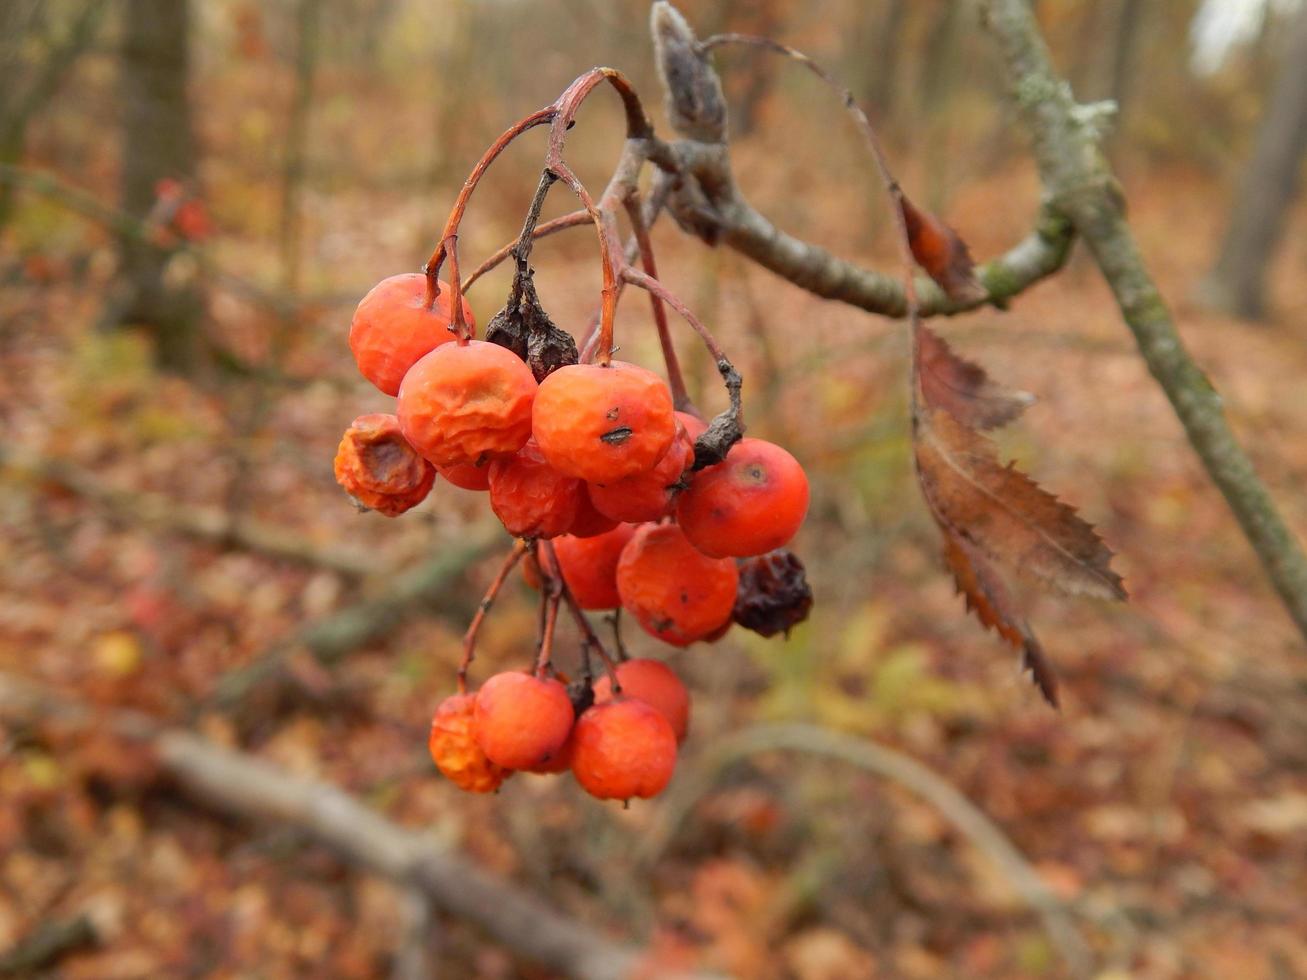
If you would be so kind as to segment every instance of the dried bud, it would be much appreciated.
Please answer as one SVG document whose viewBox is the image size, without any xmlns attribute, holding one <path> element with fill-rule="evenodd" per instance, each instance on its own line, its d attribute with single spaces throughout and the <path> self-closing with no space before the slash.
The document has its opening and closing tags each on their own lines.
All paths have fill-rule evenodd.
<svg viewBox="0 0 1307 980">
<path fill-rule="evenodd" d="M 576 343 L 572 336 L 555 325 L 541 306 L 529 271 L 517 276 L 508 304 L 491 318 L 485 337 L 486 341 L 506 347 L 528 363 L 537 381 L 541 382 L 551 373 L 561 367 L 578 363 L 579 357 Z"/>
<path fill-rule="evenodd" d="M 743 560 L 739 567 L 739 583 L 733 617 L 738 624 L 765 637 L 788 631 L 794 626 L 806 620 L 813 602 L 812 591 L 806 580 L 805 569 L 799 558 L 787 549 L 779 549 L 763 555 Z"/>
<path fill-rule="evenodd" d="M 583 713 L 595 703 L 595 693 L 590 679 L 582 677 L 570 682 L 567 686 L 567 692 L 572 704 L 575 716 L 579 717 Z"/>
<path fill-rule="evenodd" d="M 651 27 L 659 76 L 665 92 L 665 103 L 669 118 L 676 131 L 689 139 L 710 143 L 723 143 L 726 139 L 727 111 L 720 80 L 688 23 L 675 7 L 663 0 L 653 4 L 651 15 Z"/>
<path fill-rule="evenodd" d="M 419 504 L 430 491 L 436 474 L 434 467 L 417 453 L 401 434 L 396 416 L 387 414 L 370 414 L 358 417 L 345 432 L 335 457 L 334 468 L 337 481 L 361 507 L 373 509 L 392 518 Z"/>
</svg>

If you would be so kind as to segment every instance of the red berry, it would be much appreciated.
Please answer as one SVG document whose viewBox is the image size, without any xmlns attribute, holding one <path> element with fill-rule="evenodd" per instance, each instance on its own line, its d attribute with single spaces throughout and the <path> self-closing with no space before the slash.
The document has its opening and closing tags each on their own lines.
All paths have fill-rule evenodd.
<svg viewBox="0 0 1307 980">
<path fill-rule="evenodd" d="M 472 491 L 483 491 L 488 490 L 489 469 L 487 463 L 477 464 L 470 463 L 436 467 L 437 472 L 448 482 L 455 486 Z"/>
<path fill-rule="evenodd" d="M 531 435 L 531 408 L 537 386 L 530 368 L 507 349 L 478 340 L 465 344 L 445 344 L 425 355 L 409 370 L 399 388 L 397 413 L 404 435 L 420 453 L 438 467 L 477 463 L 491 455 L 517 452 Z"/>
<path fill-rule="evenodd" d="M 504 672 L 489 678 L 476 695 L 474 732 L 477 744 L 491 761 L 507 769 L 526 770 L 545 764 L 561 749 L 573 726 L 574 712 L 564 684 L 550 678 L 539 678 L 523 672 Z"/>
<path fill-rule="evenodd" d="M 596 508 L 585 490 L 585 484 L 582 484 L 582 492 L 579 498 L 577 514 L 569 533 L 575 537 L 588 538 L 603 534 L 617 526 L 618 520 L 603 513 Z"/>
<path fill-rule="evenodd" d="M 683 742 L 687 734 L 690 709 L 690 696 L 684 685 L 672 670 L 662 661 L 638 657 L 621 663 L 615 668 L 622 695 L 648 704 L 660 713 L 670 723 L 678 743 Z M 594 684 L 595 704 L 610 702 L 613 698 L 611 677 L 606 674 Z"/>
<path fill-rule="evenodd" d="M 658 711 L 642 701 L 621 698 L 590 707 L 581 715 L 575 725 L 572 772 L 584 790 L 599 799 L 649 798 L 660 792 L 669 782 L 675 768 L 677 741 L 671 725 Z"/>
<path fill-rule="evenodd" d="M 606 485 L 591 483 L 587 485 L 589 498 L 598 511 L 616 520 L 635 523 L 659 520 L 671 513 L 683 476 L 694 460 L 693 440 L 678 421 L 676 436 L 667 451 L 650 472 L 633 475 Z"/>
<path fill-rule="evenodd" d="M 738 574 L 734 560 L 709 558 L 694 548 L 677 525 L 642 525 L 624 548 L 617 569 L 617 584 L 623 607 L 632 613 L 644 629 L 653 635 L 677 646 L 686 646 L 711 634 L 729 620 L 736 598 Z"/>
<path fill-rule="evenodd" d="M 334 462 L 336 481 L 360 504 L 390 517 L 395 517 L 420 503 L 428 494 L 435 478 L 435 471 L 402 436 L 396 416 L 385 414 L 371 414 L 357 417 L 343 435 Z"/>
<path fill-rule="evenodd" d="M 797 532 L 806 514 L 809 498 L 808 481 L 801 465 L 784 448 L 760 439 L 744 438 L 732 446 L 723 462 L 696 473 L 689 488 L 677 500 L 677 519 L 694 548 L 713 557 L 750 557 L 785 546 Z"/>
<path fill-rule="evenodd" d="M 606 366 L 590 364 L 569 365 L 555 371 L 541 383 L 533 412 L 533 433 L 546 457 L 562 473 L 592 482 L 606 483 L 650 470 L 666 452 L 676 432 L 670 392 L 665 382 L 653 372 L 635 365 L 615 361 Z"/>
<path fill-rule="evenodd" d="M 478 744 L 473 734 L 476 696 L 463 694 L 446 698 L 438 707 L 433 717 L 429 739 L 429 748 L 432 758 L 441 772 L 461 789 L 472 792 L 485 793 L 494 792 L 511 773 L 489 760 Z"/>
<path fill-rule="evenodd" d="M 621 523 L 606 533 L 586 539 L 567 534 L 554 540 L 554 547 L 564 580 L 580 607 L 585 610 L 613 609 L 621 604 L 616 582 L 616 569 L 623 549 L 635 532 L 635 526 Z"/>
<path fill-rule="evenodd" d="M 514 455 L 492 461 L 489 467 L 489 492 L 491 508 L 511 534 L 520 537 L 552 538 L 567 533 L 575 522 L 585 491 L 582 481 L 562 475 L 547 462 L 532 438 Z"/>
<path fill-rule="evenodd" d="M 385 394 L 396 395 L 405 374 L 425 354 L 455 338 L 448 330 L 451 321 L 450 288 L 442 280 L 434 308 L 426 308 L 426 280 L 424 275 L 413 273 L 392 276 L 375 285 L 358 305 L 351 324 L 349 343 L 361 373 Z M 464 301 L 463 308 L 466 321 L 474 326 L 471 310 Z"/>
<path fill-rule="evenodd" d="M 707 423 L 697 415 L 682 411 L 675 411 L 675 418 L 683 425 L 692 442 L 705 432 L 707 428 Z"/>
</svg>

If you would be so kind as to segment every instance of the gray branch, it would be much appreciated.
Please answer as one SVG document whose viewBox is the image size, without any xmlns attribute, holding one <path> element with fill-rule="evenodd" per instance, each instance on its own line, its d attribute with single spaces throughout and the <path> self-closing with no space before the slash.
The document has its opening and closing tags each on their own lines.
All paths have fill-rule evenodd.
<svg viewBox="0 0 1307 980">
<path fill-rule="evenodd" d="M 1071 222 L 1092 253 L 1151 372 L 1167 396 L 1208 473 L 1226 499 L 1275 588 L 1300 631 L 1307 637 L 1307 559 L 1229 426 L 1219 394 L 1186 349 L 1163 298 L 1147 270 L 1124 216 L 1124 202 L 1119 186 L 1099 146 L 1099 131 L 1084 108 L 1075 103 L 1068 85 L 1056 75 L 1027 0 L 981 0 L 987 25 L 1000 47 L 1014 97 L 1031 133 L 1042 182 L 1054 208 Z"/>
<path fill-rule="evenodd" d="M 648 146 L 647 154 L 655 164 L 675 177 L 667 207 L 681 228 L 711 244 L 724 243 L 783 278 L 823 298 L 837 300 L 883 316 L 902 317 L 908 312 L 901 280 L 857 265 L 779 229 L 745 199 L 734 181 L 730 163 L 725 109 L 719 78 L 687 22 L 671 4 L 661 0 L 653 6 L 651 25 L 660 77 L 663 81 L 669 118 L 682 139 Z M 920 276 L 916 284 L 922 315 L 950 315 L 987 305 L 1002 307 L 1011 298 L 1064 267 L 1073 241 L 1072 224 L 1047 207 L 1040 210 L 1033 233 L 1004 254 L 976 270 L 988 294 L 966 304 L 950 301 L 932 280 Z"/>
</svg>

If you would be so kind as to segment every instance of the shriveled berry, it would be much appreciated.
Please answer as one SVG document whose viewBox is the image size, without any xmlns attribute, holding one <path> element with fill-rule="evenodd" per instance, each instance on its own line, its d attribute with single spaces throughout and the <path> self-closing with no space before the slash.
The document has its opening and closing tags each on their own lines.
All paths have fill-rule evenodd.
<svg viewBox="0 0 1307 980">
<path fill-rule="evenodd" d="M 489 489 L 489 475 L 488 462 L 479 464 L 460 464 L 436 467 L 437 473 L 452 485 L 471 491 L 484 491 Z"/>
<path fill-rule="evenodd" d="M 631 612 L 646 631 L 668 643 L 684 647 L 710 635 L 729 620 L 736 596 L 738 574 L 734 560 L 708 557 L 695 549 L 678 526 L 666 524 L 641 526 L 626 545 L 618 562 L 617 585 L 623 608 Z"/>
<path fill-rule="evenodd" d="M 677 743 L 671 724 L 655 709 L 640 700 L 619 698 L 603 704 L 597 704 L 583 713 L 576 722 L 572 766 L 574 776 L 586 792 L 600 799 L 628 800 L 633 797 L 649 798 L 662 791 L 670 780 L 675 767 Z"/>
<path fill-rule="evenodd" d="M 569 533 L 575 537 L 584 538 L 590 538 L 610 531 L 618 524 L 618 520 L 603 513 L 595 507 L 588 494 L 584 492 L 585 486 L 583 482 L 583 490 L 579 499 L 577 514 Z"/>
<path fill-rule="evenodd" d="M 546 457 L 562 473 L 592 482 L 609 483 L 637 473 L 648 472 L 667 450 L 676 432 L 670 392 L 665 382 L 653 372 L 635 365 L 614 361 L 608 365 L 580 364 L 562 367 L 542 381 L 533 412 L 533 433 Z"/>
<path fill-rule="evenodd" d="M 397 516 L 421 502 L 428 494 L 435 478 L 435 470 L 403 437 L 396 417 L 388 414 L 371 414 L 357 417 L 343 435 L 334 462 L 336 480 L 359 504 L 391 517 Z"/>
<path fill-rule="evenodd" d="M 489 678 L 476 696 L 474 731 L 477 743 L 491 761 L 507 769 L 528 770 L 547 763 L 562 747 L 572 729 L 574 717 L 571 701 L 563 684 L 551 678 L 539 678 L 523 672 L 504 672 Z"/>
<path fill-rule="evenodd" d="M 740 577 L 733 619 L 743 627 L 766 637 L 785 632 L 806 619 L 813 604 L 812 591 L 807 581 L 804 567 L 798 556 L 785 548 L 741 561 L 739 568 Z"/>
<path fill-rule="evenodd" d="M 361 373 L 385 394 L 397 395 L 403 377 L 418 360 L 433 349 L 454 339 L 449 330 L 452 309 L 449 286 L 441 280 L 439 294 L 432 309 L 426 307 L 426 277 L 418 272 L 390 276 L 372 288 L 358 305 L 351 323 L 349 343 Z M 474 327 L 472 312 L 464 300 L 463 309 L 466 322 Z"/>
<path fill-rule="evenodd" d="M 644 702 L 657 710 L 670 723 L 678 743 L 683 742 L 687 734 L 690 710 L 690 698 L 686 687 L 666 663 L 658 660 L 638 658 L 619 663 L 615 669 L 622 696 Z M 595 703 L 605 703 L 613 700 L 611 677 L 606 673 L 594 685 Z"/>
<path fill-rule="evenodd" d="M 768 441 L 746 437 L 734 445 L 721 463 L 698 472 L 677 501 L 677 519 L 691 543 L 704 554 L 716 557 L 746 557 L 761 554 L 786 545 L 798 530 L 806 514 L 809 498 L 808 481 L 801 465 L 784 449 Z"/>
<path fill-rule="evenodd" d="M 565 535 L 554 540 L 554 547 L 563 578 L 580 607 L 585 610 L 613 609 L 621 604 L 616 582 L 616 570 L 623 549 L 635 532 L 635 527 L 628 524 L 620 524 L 606 533 L 588 538 Z"/>
<path fill-rule="evenodd" d="M 511 773 L 488 758 L 477 743 L 473 730 L 476 696 L 461 694 L 448 697 L 438 706 L 433 717 L 429 739 L 429 750 L 438 769 L 457 786 L 466 791 L 481 793 L 494 792 Z"/>
<path fill-rule="evenodd" d="M 529 367 L 505 348 L 478 340 L 465 344 L 444 344 L 422 357 L 405 376 L 399 388 L 397 414 L 404 435 L 420 453 L 438 467 L 476 463 L 489 456 L 517 452 L 531 435 L 531 408 L 537 386 Z"/>
<path fill-rule="evenodd" d="M 587 483 L 588 497 L 598 511 L 616 520 L 637 523 L 658 520 L 672 512 L 676 497 L 680 490 L 682 478 L 694 460 L 693 441 L 678 420 L 677 433 L 667 451 L 649 472 L 638 474 L 607 484 Z"/>
<path fill-rule="evenodd" d="M 491 508 L 511 534 L 520 537 L 553 538 L 568 532 L 575 522 L 585 491 L 582 481 L 561 474 L 547 462 L 532 438 L 512 456 L 496 459 L 489 465 L 489 492 Z"/>
</svg>

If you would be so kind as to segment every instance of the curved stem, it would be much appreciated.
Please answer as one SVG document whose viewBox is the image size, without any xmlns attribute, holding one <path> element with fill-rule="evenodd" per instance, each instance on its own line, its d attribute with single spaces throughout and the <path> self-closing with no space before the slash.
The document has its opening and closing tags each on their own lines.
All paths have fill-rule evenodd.
<svg viewBox="0 0 1307 980">
<path fill-rule="evenodd" d="M 540 224 L 532 230 L 531 237 L 533 241 L 547 237 L 564 230 L 590 223 L 592 217 L 584 209 L 571 212 Z M 463 284 L 464 294 L 470 289 L 474 283 L 498 266 L 513 254 L 521 239 L 516 239 L 497 250 L 468 275 Z"/>
<path fill-rule="evenodd" d="M 541 544 L 549 562 L 550 568 L 545 574 L 554 576 L 558 586 L 560 595 L 582 635 L 584 644 L 598 655 L 609 675 L 613 693 L 617 694 L 622 691 L 616 672 L 616 665 L 599 639 L 560 572 L 556 554 L 552 542 L 544 540 Z M 542 570 L 546 563 L 541 563 Z"/>
<path fill-rule="evenodd" d="M 506 557 L 483 597 L 464 636 L 462 657 L 457 672 L 457 689 L 460 694 L 466 694 L 466 675 L 475 654 L 475 645 L 482 623 L 514 567 L 527 551 L 526 541 L 518 539 Z"/>
</svg>

